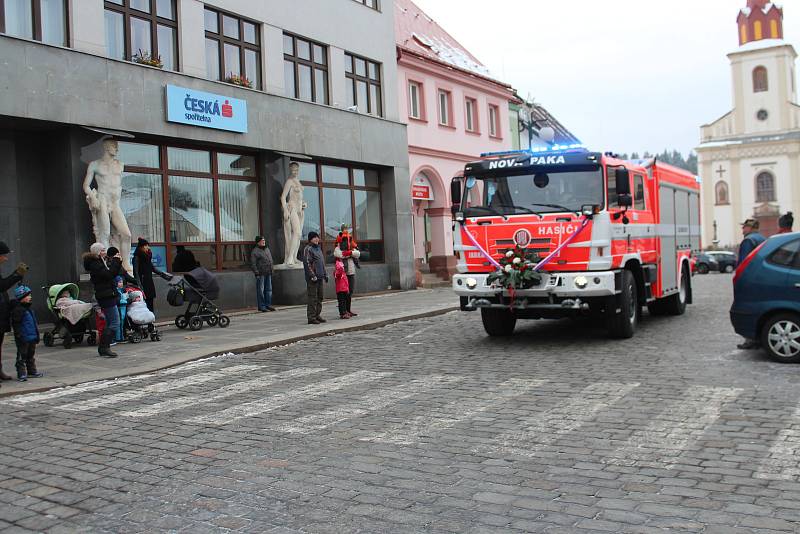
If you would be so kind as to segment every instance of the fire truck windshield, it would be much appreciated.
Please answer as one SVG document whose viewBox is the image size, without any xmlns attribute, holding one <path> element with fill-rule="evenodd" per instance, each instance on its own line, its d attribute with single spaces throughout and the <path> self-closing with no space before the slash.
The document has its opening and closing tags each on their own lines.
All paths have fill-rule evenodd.
<svg viewBox="0 0 800 534">
<path fill-rule="evenodd" d="M 529 213 L 545 213 L 578 212 L 586 205 L 596 205 L 602 208 L 604 203 L 602 171 L 561 172 L 549 170 L 534 173 L 510 176 L 496 176 L 476 177 L 482 185 L 481 202 L 469 202 L 470 198 L 474 199 L 469 190 L 466 193 L 464 214 L 468 217 L 480 217 L 494 214 L 504 216 Z"/>
</svg>

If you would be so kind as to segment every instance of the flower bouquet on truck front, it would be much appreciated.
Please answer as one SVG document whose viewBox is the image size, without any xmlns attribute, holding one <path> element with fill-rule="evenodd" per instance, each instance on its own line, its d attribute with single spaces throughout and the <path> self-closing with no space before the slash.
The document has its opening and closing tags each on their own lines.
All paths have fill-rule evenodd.
<svg viewBox="0 0 800 534">
<path fill-rule="evenodd" d="M 535 252 L 530 252 L 518 246 L 513 249 L 508 251 L 499 261 L 501 268 L 490 275 L 487 279 L 488 284 L 498 285 L 504 288 L 512 291 L 516 289 L 527 289 L 539 285 L 542 275 L 534 269 L 540 260 L 539 256 Z"/>
</svg>

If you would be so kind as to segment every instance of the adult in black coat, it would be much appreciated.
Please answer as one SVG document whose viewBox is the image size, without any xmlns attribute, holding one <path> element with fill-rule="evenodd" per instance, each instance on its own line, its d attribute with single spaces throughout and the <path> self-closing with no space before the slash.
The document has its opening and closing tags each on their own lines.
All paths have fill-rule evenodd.
<svg viewBox="0 0 800 534">
<path fill-rule="evenodd" d="M 171 277 L 157 269 L 152 264 L 152 252 L 148 241 L 140 237 L 133 255 L 133 263 L 134 277 L 144 294 L 144 299 L 149 311 L 154 312 L 154 301 L 156 297 L 156 291 L 153 279 L 153 273 L 167 280 Z"/>
<path fill-rule="evenodd" d="M 2 371 L 2 347 L 5 333 L 10 332 L 11 327 L 10 322 L 10 311 L 11 303 L 7 293 L 15 285 L 23 280 L 24 275 L 28 272 L 28 266 L 23 263 L 19 263 L 12 274 L 7 277 L 3 277 L 0 273 L 0 380 L 10 380 L 13 378 Z M 4 242 L 0 241 L 0 265 L 8 261 L 8 256 L 11 252 L 9 246 Z"/>
<path fill-rule="evenodd" d="M 115 278 L 121 276 L 128 281 L 133 283 L 137 282 L 127 274 L 123 266 L 119 251 L 115 249 L 108 249 L 113 253 L 109 256 L 105 246 L 100 243 L 95 243 L 91 247 L 89 252 L 83 255 L 83 262 L 85 270 L 90 273 L 90 277 L 95 293 L 95 299 L 102 310 L 106 320 L 106 325 L 98 345 L 98 353 L 102 356 L 112 358 L 118 356 L 110 348 L 111 343 L 116 336 L 117 330 L 121 327 L 119 313 L 117 308 L 119 297 L 116 287 Z"/>
</svg>

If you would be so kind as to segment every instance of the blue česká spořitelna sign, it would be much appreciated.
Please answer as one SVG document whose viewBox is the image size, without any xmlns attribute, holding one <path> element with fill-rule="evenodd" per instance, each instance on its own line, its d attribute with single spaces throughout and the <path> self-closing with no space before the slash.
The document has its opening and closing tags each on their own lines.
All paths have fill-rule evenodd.
<svg viewBox="0 0 800 534">
<path fill-rule="evenodd" d="M 196 126 L 242 133 L 248 133 L 247 107 L 246 101 L 225 96 L 175 86 L 166 85 L 167 105 L 167 121 Z"/>
</svg>

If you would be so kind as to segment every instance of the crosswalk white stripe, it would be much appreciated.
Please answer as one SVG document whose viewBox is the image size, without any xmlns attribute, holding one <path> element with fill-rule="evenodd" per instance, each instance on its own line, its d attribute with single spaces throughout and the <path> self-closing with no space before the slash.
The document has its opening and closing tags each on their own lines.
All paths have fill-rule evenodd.
<svg viewBox="0 0 800 534">
<path fill-rule="evenodd" d="M 654 462 L 669 467 L 669 462 L 680 454 L 690 442 L 696 441 L 704 432 L 707 425 L 719 418 L 721 407 L 735 398 L 744 390 L 737 388 L 694 386 L 689 389 L 682 400 L 668 404 L 661 414 L 644 429 L 635 431 L 625 443 L 606 458 L 607 463 L 619 465 L 635 465 L 639 462 Z"/>
<path fill-rule="evenodd" d="M 754 478 L 778 480 L 792 480 L 800 476 L 800 407 L 798 407 L 788 421 L 785 427 L 779 431 L 773 444 L 766 455 L 761 460 L 754 473 Z"/>
<path fill-rule="evenodd" d="M 522 430 L 506 432 L 498 437 L 498 443 L 477 448 L 475 452 L 483 452 L 487 451 L 526 456 L 532 456 L 542 446 L 553 442 L 559 437 L 575 430 L 593 419 L 597 413 L 608 408 L 620 400 L 639 385 L 639 383 L 608 383 L 602 382 L 593 384 L 583 389 L 580 393 L 563 404 L 528 418 L 521 424 Z"/>
<path fill-rule="evenodd" d="M 162 393 L 188 386 L 203 384 L 211 381 L 254 370 L 260 367 L 256 365 L 238 365 L 183 378 L 157 383 L 137 389 L 126 391 L 111 395 L 107 395 L 59 406 L 59 409 L 71 411 L 84 411 Z"/>
<path fill-rule="evenodd" d="M 163 414 L 200 404 L 205 404 L 221 400 L 256 389 L 267 387 L 277 382 L 325 371 L 325 368 L 299 368 L 283 372 L 227 385 L 208 393 L 195 394 L 178 397 L 130 411 L 123 412 L 119 415 L 126 417 L 145 417 Z"/>
<path fill-rule="evenodd" d="M 333 391 L 354 385 L 380 379 L 392 375 L 388 372 L 375 372 L 363 370 L 346 375 L 326 380 L 306 386 L 290 392 L 279 394 L 231 407 L 221 411 L 194 417 L 184 420 L 184 422 L 217 425 L 224 425 L 240 419 L 262 414 L 282 408 L 295 402 L 307 400 L 315 397 L 322 396 Z"/>
<path fill-rule="evenodd" d="M 442 408 L 434 410 L 433 413 L 418 416 L 413 419 L 393 425 L 389 430 L 370 436 L 361 438 L 362 441 L 384 442 L 407 445 L 418 442 L 422 437 L 434 432 L 443 430 L 483 412 L 500 405 L 512 398 L 521 395 L 546 383 L 545 380 L 512 379 L 501 384 L 477 398 L 449 403 Z"/>
<path fill-rule="evenodd" d="M 360 400 L 346 405 L 318 413 L 308 415 L 289 422 L 271 427 L 279 432 L 306 434 L 321 430 L 347 420 L 380 410 L 400 401 L 417 395 L 425 391 L 460 381 L 462 378 L 434 375 L 402 384 L 386 389 L 380 389 Z"/>
<path fill-rule="evenodd" d="M 217 365 L 222 362 L 216 357 L 185 364 L 156 372 L 122 378 L 91 382 L 57 389 L 44 392 L 21 395 L 12 397 L 7 401 L 16 404 L 26 404 L 44 401 L 87 392 L 100 391 L 109 388 L 123 386 L 150 378 L 174 375 L 186 371 L 196 370 L 213 365 Z"/>
</svg>

